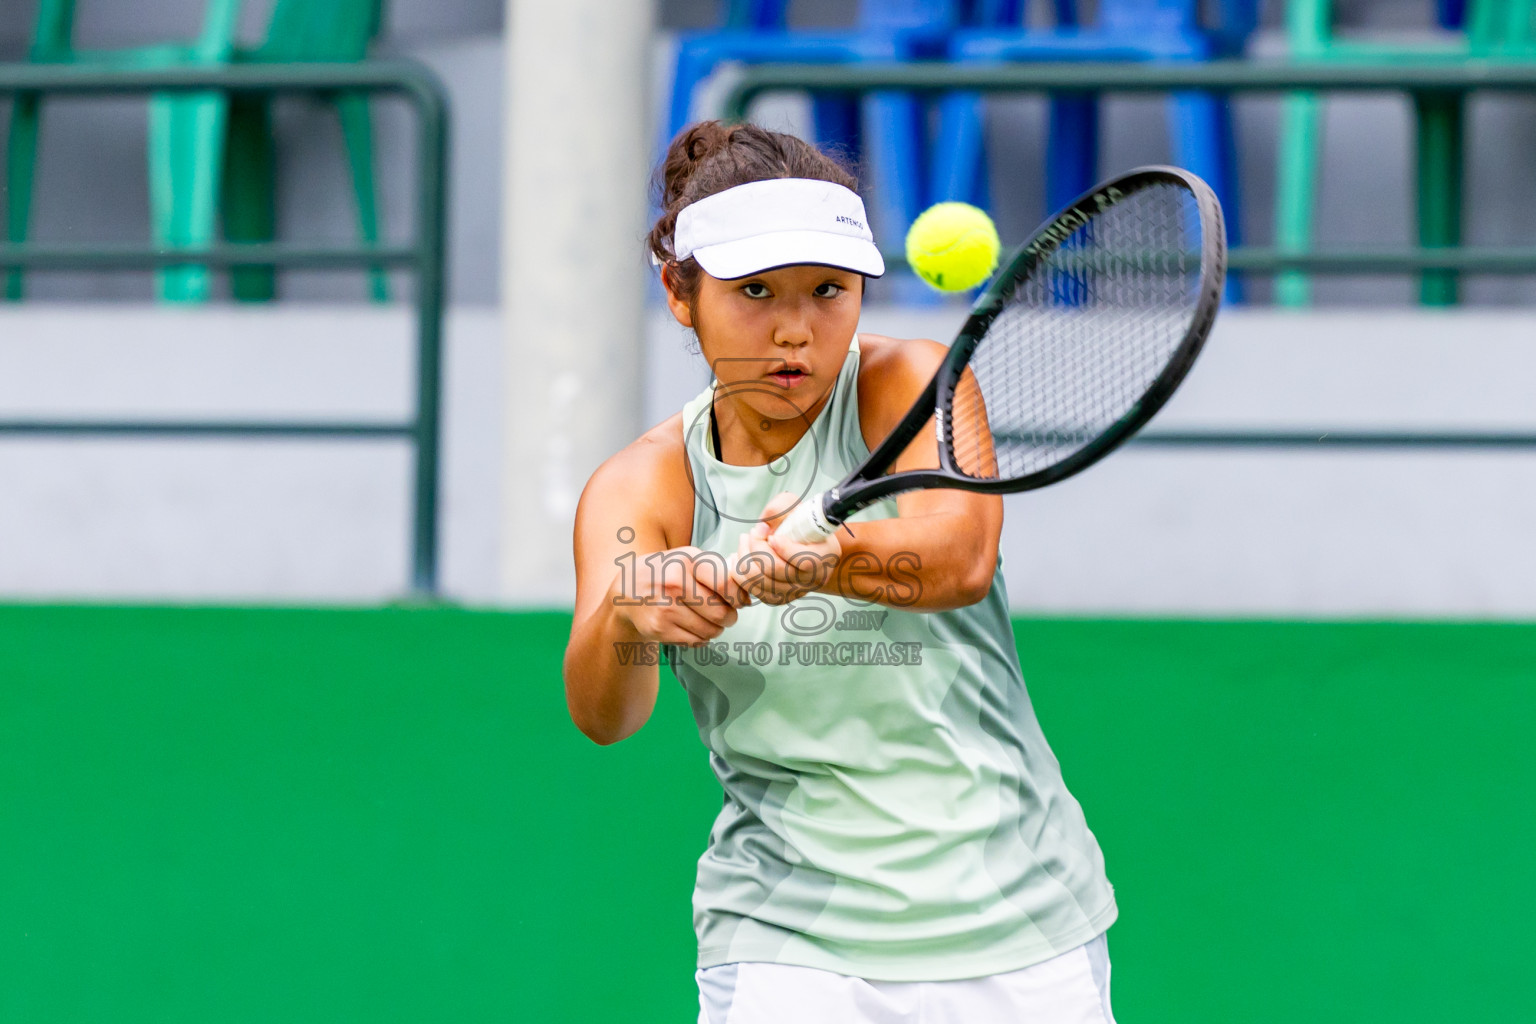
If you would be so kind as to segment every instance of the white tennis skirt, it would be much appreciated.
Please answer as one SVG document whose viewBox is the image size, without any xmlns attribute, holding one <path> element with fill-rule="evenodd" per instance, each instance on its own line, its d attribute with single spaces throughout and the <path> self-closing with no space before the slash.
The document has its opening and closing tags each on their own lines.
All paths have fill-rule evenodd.
<svg viewBox="0 0 1536 1024">
<path fill-rule="evenodd" d="M 1104 934 L 1089 942 L 1044 962 L 1012 972 L 972 979 L 931 982 L 872 981 L 813 968 L 760 962 L 732 963 L 696 971 L 700 997 L 699 1024 L 1114 1024 L 1110 1000 L 1110 966 Z"/>
</svg>

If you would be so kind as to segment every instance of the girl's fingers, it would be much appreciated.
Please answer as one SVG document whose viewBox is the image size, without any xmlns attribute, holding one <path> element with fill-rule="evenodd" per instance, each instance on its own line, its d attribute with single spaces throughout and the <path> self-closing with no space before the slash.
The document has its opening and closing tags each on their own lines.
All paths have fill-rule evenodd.
<svg viewBox="0 0 1536 1024">
<path fill-rule="evenodd" d="M 796 494 L 789 492 L 781 492 L 769 500 L 760 517 L 764 524 L 770 524 L 784 516 L 797 504 L 800 499 Z"/>
<path fill-rule="evenodd" d="M 737 616 L 736 607 L 724 593 L 710 589 L 701 585 L 700 589 L 705 600 L 700 603 L 688 606 L 709 622 L 721 628 L 727 628 L 735 623 Z M 721 590 L 727 590 L 726 586 L 722 584 Z"/>
<path fill-rule="evenodd" d="M 696 637 L 695 643 L 708 641 L 719 635 L 723 627 L 701 614 L 700 609 L 679 605 L 672 609 L 668 624 L 672 627 Z"/>
<path fill-rule="evenodd" d="M 755 592 L 755 588 L 772 573 L 775 557 L 772 551 L 765 546 L 752 546 L 744 535 L 733 577 L 747 592 Z"/>
<path fill-rule="evenodd" d="M 647 627 L 641 627 L 641 636 L 649 642 L 661 644 L 677 644 L 687 646 L 695 646 L 708 642 L 719 633 L 719 629 L 713 629 L 703 620 L 697 618 L 691 621 L 677 616 L 669 615 Z"/>
<path fill-rule="evenodd" d="M 794 552 L 788 560 L 776 552 L 766 577 L 781 586 L 813 587 L 830 575 L 830 567 L 820 556 L 813 553 Z"/>
<path fill-rule="evenodd" d="M 687 597 L 674 602 L 697 610 L 706 618 L 723 627 L 734 623 L 735 605 L 730 596 L 736 588 L 730 579 L 730 560 L 714 558 L 709 562 L 694 563 L 692 577 L 686 590 Z"/>
<path fill-rule="evenodd" d="M 732 613 L 731 621 L 725 625 L 732 625 L 736 621 L 735 610 L 750 603 L 750 597 L 742 588 L 733 574 L 726 579 L 720 592 L 722 597 L 728 602 Z"/>
<path fill-rule="evenodd" d="M 799 599 L 810 593 L 812 589 L 801 585 L 780 585 L 765 589 L 763 600 L 765 604 L 783 605 Z"/>
<path fill-rule="evenodd" d="M 782 593 L 788 590 L 810 591 L 829 578 L 835 555 L 808 550 L 793 550 L 788 560 L 765 542 L 759 540 L 737 559 L 734 577 L 746 591 L 755 594 L 767 586 Z"/>
</svg>

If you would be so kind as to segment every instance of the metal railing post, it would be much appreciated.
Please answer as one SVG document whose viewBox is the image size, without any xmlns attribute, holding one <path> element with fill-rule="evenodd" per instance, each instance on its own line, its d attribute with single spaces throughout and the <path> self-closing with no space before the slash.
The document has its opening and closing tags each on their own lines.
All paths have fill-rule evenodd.
<svg viewBox="0 0 1536 1024">
<path fill-rule="evenodd" d="M 188 264 L 234 269 L 257 266 L 315 269 L 384 266 L 409 268 L 415 275 L 416 388 L 414 413 L 407 423 L 278 423 L 246 421 L 157 422 L 0 420 L 0 434 L 97 436 L 258 437 L 407 440 L 413 444 L 412 523 L 410 542 L 410 589 L 416 597 L 437 594 L 440 508 L 442 347 L 445 297 L 446 211 L 449 105 L 442 83 L 423 66 L 402 60 L 349 64 L 249 64 L 152 70 L 89 68 L 69 65 L 0 64 L 0 94 L 101 95 L 209 91 L 238 95 L 290 93 L 326 94 L 341 91 L 403 94 L 418 114 L 416 223 L 411 245 L 334 247 L 223 243 L 195 251 L 145 247 L 0 245 L 0 270 L 110 270 L 160 268 Z"/>
<path fill-rule="evenodd" d="M 412 91 L 419 113 L 417 241 L 419 256 L 417 306 L 417 385 L 415 425 L 414 508 L 412 547 L 412 589 L 416 594 L 429 595 L 437 593 L 440 497 L 442 338 L 445 298 L 448 125 L 445 100 L 438 89 Z"/>
</svg>

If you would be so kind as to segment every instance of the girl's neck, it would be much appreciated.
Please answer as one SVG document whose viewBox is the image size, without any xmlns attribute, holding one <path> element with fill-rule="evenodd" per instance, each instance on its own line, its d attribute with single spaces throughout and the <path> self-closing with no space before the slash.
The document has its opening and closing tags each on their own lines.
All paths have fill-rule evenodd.
<svg viewBox="0 0 1536 1024">
<path fill-rule="evenodd" d="M 719 433 L 719 442 L 715 454 L 720 461 L 732 465 L 759 466 L 766 465 L 785 455 L 800 441 L 830 399 L 833 388 L 829 390 L 799 415 L 784 419 L 769 419 L 755 412 L 739 398 L 717 392 L 713 401 L 713 417 Z"/>
</svg>

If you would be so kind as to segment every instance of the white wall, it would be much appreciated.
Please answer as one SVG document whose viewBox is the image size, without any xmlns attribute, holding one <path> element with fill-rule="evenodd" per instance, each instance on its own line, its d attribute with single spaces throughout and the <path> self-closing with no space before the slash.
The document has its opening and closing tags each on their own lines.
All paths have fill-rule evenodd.
<svg viewBox="0 0 1536 1024">
<path fill-rule="evenodd" d="M 1536 617 L 1536 451 L 1180 451 L 1129 448 L 1065 485 L 1009 499 L 1004 548 L 1011 598 L 1020 609 L 1060 612 Z M 406 580 L 408 458 L 403 444 L 360 442 L 41 440 L 0 437 L 0 599 L 182 599 L 372 601 L 398 595 Z M 0 416 L 286 416 L 392 418 L 409 402 L 409 324 L 399 310 L 293 307 L 257 311 L 34 307 L 0 311 Z M 1536 315 L 1505 312 L 1345 312 L 1287 315 L 1238 309 L 1224 314 L 1195 373 L 1152 428 L 1515 430 L 1536 433 Z M 477 604 L 495 601 L 501 428 L 499 323 L 491 311 L 458 311 L 448 323 L 443 578 L 448 595 Z M 703 365 L 687 351 L 687 334 L 653 313 L 646 404 L 648 422 L 674 411 L 702 385 Z M 870 308 L 865 331 L 948 338 L 963 311 Z"/>
</svg>

